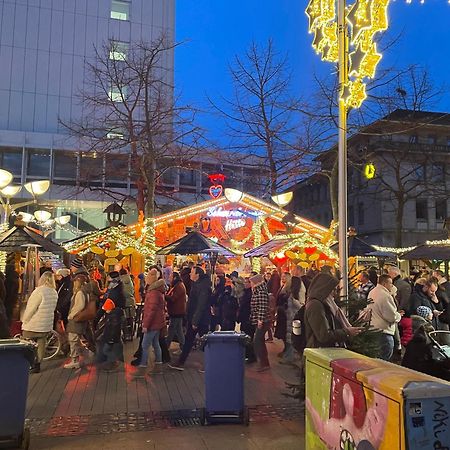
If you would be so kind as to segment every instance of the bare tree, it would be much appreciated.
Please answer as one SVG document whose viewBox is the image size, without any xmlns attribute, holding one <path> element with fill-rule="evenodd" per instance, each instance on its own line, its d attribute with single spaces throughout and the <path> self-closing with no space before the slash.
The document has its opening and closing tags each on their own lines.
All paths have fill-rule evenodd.
<svg viewBox="0 0 450 450">
<path fill-rule="evenodd" d="M 165 191 L 159 182 L 166 171 L 174 167 L 188 167 L 201 148 L 202 131 L 195 123 L 196 111 L 188 105 L 180 105 L 174 94 L 171 73 L 167 63 L 176 45 L 163 35 L 151 42 L 131 42 L 126 50 L 116 42 L 110 42 L 95 50 L 95 59 L 86 62 L 86 84 L 79 97 L 83 110 L 83 117 L 69 122 L 60 121 L 72 135 L 79 139 L 86 155 L 92 157 L 105 156 L 109 170 L 103 173 L 106 177 L 125 178 L 130 175 L 137 190 L 136 203 L 147 219 L 154 217 L 156 194 L 170 196 L 174 193 Z M 95 174 L 90 174 L 88 169 L 83 175 L 86 179 L 86 185 L 93 189 L 105 190 L 104 186 L 93 187 L 90 181 Z M 106 192 L 116 199 L 122 194 L 110 187 Z"/>
<path fill-rule="evenodd" d="M 269 173 L 270 179 L 267 191 L 272 195 L 297 178 L 305 170 L 306 164 L 300 167 L 300 163 L 308 153 L 308 147 L 312 140 L 301 139 L 300 127 L 308 128 L 308 120 L 302 121 L 300 114 L 300 101 L 290 94 L 291 80 L 286 57 L 277 53 L 271 40 L 262 48 L 253 42 L 243 56 L 235 56 L 233 63 L 229 68 L 234 92 L 231 99 L 222 98 L 220 104 L 210 99 L 213 108 L 225 119 L 231 142 L 231 149 L 238 154 L 252 155 L 259 166 Z"/>
<path fill-rule="evenodd" d="M 442 87 L 434 85 L 425 69 L 419 66 L 413 65 L 405 69 L 395 70 L 391 68 L 380 71 L 378 77 L 370 82 L 367 87 L 368 96 L 360 109 L 348 111 L 348 132 L 349 136 L 356 134 L 363 136 L 377 136 L 368 124 L 398 109 L 407 109 L 413 111 L 422 111 L 431 107 L 443 95 L 444 91 Z M 338 127 L 337 80 L 328 78 L 322 79 L 316 76 L 315 81 L 317 88 L 312 98 L 306 105 L 314 105 L 314 109 L 303 111 L 315 119 L 315 129 L 313 134 L 322 136 L 323 142 L 328 143 L 335 139 Z M 403 220 L 404 204 L 412 198 L 416 189 L 410 180 L 404 185 L 415 169 L 411 169 L 411 173 L 400 168 L 401 158 L 410 155 L 407 149 L 404 155 L 403 150 L 395 151 L 399 153 L 394 158 L 393 165 L 398 160 L 398 167 L 399 173 L 388 197 L 399 200 L 403 206 L 394 206 L 397 217 L 396 234 L 398 242 Z M 322 167 L 317 167 L 317 172 L 327 178 L 329 183 L 331 207 L 334 220 L 338 219 L 338 204 L 337 179 L 338 175 L 337 156 L 337 147 L 335 146 L 318 157 Z M 382 177 L 386 174 L 386 179 L 390 178 L 387 169 L 377 173 L 379 191 L 373 191 L 372 195 L 386 194 L 387 186 L 384 186 Z M 349 147 L 349 156 L 348 163 L 351 168 L 362 171 L 363 164 L 359 155 L 354 155 Z M 418 128 L 418 124 L 412 122 L 406 123 L 396 130 L 396 134 L 407 133 Z M 390 164 L 377 154 L 381 158 L 380 165 L 385 166 Z M 370 151 L 365 153 L 366 160 Z"/>
</svg>

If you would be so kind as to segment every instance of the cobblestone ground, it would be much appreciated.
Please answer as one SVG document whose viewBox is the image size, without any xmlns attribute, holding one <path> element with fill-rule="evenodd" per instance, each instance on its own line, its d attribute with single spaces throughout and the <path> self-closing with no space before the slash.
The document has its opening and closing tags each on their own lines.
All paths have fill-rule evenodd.
<svg viewBox="0 0 450 450">
<path fill-rule="evenodd" d="M 268 345 L 272 367 L 272 371 L 259 374 L 252 367 L 246 368 L 246 400 L 250 413 L 250 423 L 248 427 L 238 424 L 200 426 L 201 409 L 204 404 L 204 376 L 198 369 L 202 367 L 202 352 L 195 352 L 184 374 L 168 371 L 156 377 L 148 376 L 144 380 L 133 381 L 133 369 L 128 363 L 118 373 L 103 375 L 91 367 L 84 371 L 65 371 L 62 367 L 64 360 L 51 361 L 42 373 L 30 379 L 26 426 L 30 428 L 32 439 L 31 449 L 123 449 L 126 445 L 126 450 L 139 449 L 267 449 L 303 449 L 304 433 L 304 408 L 302 402 L 283 396 L 285 382 L 295 383 L 299 373 L 292 367 L 279 365 L 276 355 L 280 348 L 280 343 Z M 129 344 L 126 350 L 126 362 L 131 359 L 133 345 Z"/>
</svg>

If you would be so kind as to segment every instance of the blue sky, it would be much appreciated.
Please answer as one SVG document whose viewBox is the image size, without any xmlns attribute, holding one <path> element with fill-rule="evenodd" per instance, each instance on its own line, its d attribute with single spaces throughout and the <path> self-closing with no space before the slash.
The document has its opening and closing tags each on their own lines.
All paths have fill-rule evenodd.
<svg viewBox="0 0 450 450">
<path fill-rule="evenodd" d="M 282 52 L 287 52 L 293 73 L 293 90 L 298 89 L 299 94 L 307 94 L 314 72 L 323 74 L 332 73 L 332 65 L 321 61 L 311 47 L 312 36 L 307 33 L 307 20 L 304 10 L 307 4 L 306 0 L 178 0 L 176 14 L 176 40 L 187 42 L 176 51 L 175 62 L 176 89 L 181 91 L 184 100 L 202 107 L 207 106 L 206 95 L 216 98 L 221 95 L 228 96 L 230 92 L 230 83 L 228 73 L 228 64 L 235 54 L 242 54 L 252 40 L 263 43 L 272 38 L 277 49 Z M 450 39 L 450 4 L 445 0 L 428 0 L 423 4 L 416 0 L 409 4 L 402 0 L 391 1 L 389 8 L 390 28 L 388 32 L 395 36 L 402 32 L 401 41 L 384 55 L 380 65 L 385 67 L 418 64 L 428 67 L 431 76 L 438 83 L 450 83 L 450 53 L 448 46 Z M 202 123 L 210 130 L 211 138 L 221 140 L 219 127 L 215 118 L 205 117 Z M 450 111 L 450 95 L 446 95 L 434 109 L 442 111 Z"/>
</svg>

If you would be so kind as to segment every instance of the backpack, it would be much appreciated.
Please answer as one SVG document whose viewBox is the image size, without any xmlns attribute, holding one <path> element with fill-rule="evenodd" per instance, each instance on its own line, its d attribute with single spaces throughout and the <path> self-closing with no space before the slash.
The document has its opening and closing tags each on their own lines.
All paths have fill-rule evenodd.
<svg viewBox="0 0 450 450">
<path fill-rule="evenodd" d="M 302 305 L 300 309 L 295 313 L 293 320 L 299 320 L 301 324 L 299 336 L 293 333 L 291 336 L 293 348 L 301 355 L 306 347 L 306 341 L 305 316 L 305 305 Z M 292 327 L 292 324 L 289 325 Z"/>
</svg>

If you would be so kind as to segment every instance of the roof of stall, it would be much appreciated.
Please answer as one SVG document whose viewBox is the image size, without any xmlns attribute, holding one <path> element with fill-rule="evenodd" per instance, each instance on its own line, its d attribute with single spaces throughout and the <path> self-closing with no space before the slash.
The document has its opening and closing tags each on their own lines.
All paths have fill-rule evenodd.
<svg viewBox="0 0 450 450">
<path fill-rule="evenodd" d="M 44 251 L 56 254 L 60 254 L 64 252 L 64 249 L 50 239 L 43 236 L 27 226 L 16 225 L 11 228 L 0 235 L 0 251 L 8 253 L 23 251 L 25 250 L 25 246 L 30 245 L 39 245 Z"/>
<path fill-rule="evenodd" d="M 246 193 L 242 193 L 242 199 L 232 204 L 224 195 L 216 199 L 208 200 L 171 212 L 160 215 L 154 219 L 156 226 L 169 220 L 175 220 L 198 214 L 211 208 L 223 206 L 231 204 L 256 210 L 261 211 L 268 216 L 281 222 L 284 216 L 290 212 L 268 202 L 261 200 Z M 295 214 L 294 217 L 297 222 L 294 228 L 296 232 L 307 232 L 321 239 L 328 229 L 316 223 Z"/>
</svg>

